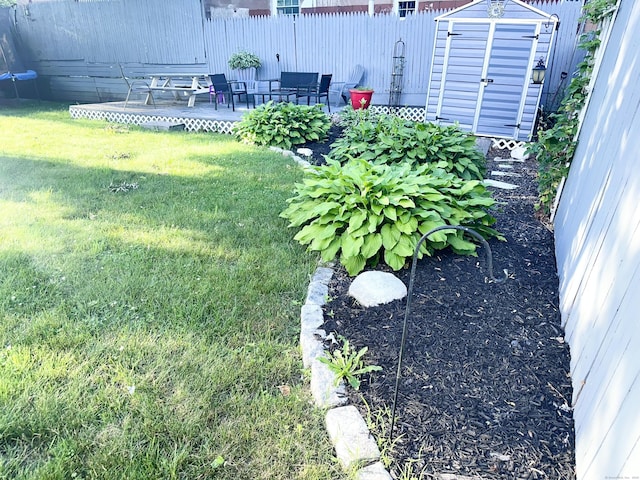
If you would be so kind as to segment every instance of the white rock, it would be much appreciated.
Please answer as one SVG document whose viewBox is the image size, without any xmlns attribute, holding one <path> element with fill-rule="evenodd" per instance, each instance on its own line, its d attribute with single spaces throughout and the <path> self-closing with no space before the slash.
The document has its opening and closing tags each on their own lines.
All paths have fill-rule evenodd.
<svg viewBox="0 0 640 480">
<path fill-rule="evenodd" d="M 370 307 L 388 303 L 392 301 L 406 297 L 407 293 L 407 289 L 403 282 L 394 275 L 390 273 L 375 271 L 368 271 L 360 274 L 355 278 L 349 288 L 348 294 L 357 300 L 359 304 L 365 307 Z"/>
<path fill-rule="evenodd" d="M 479 150 L 486 156 L 491 146 L 492 142 L 493 141 L 489 138 L 483 137 L 477 137 L 476 140 L 476 145 Z"/>
<path fill-rule="evenodd" d="M 295 151 L 300 155 L 302 155 L 308 157 L 313 155 L 313 151 L 311 149 L 307 148 L 299 148 Z"/>
<path fill-rule="evenodd" d="M 325 267 L 318 267 L 315 272 L 313 276 L 312 281 L 317 281 L 326 284 L 328 284 L 332 277 L 334 272 L 333 269 Z"/>
<path fill-rule="evenodd" d="M 526 152 L 526 147 L 515 147 L 511 152 L 511 157 L 518 160 L 525 160 L 528 158 L 528 154 Z"/>
</svg>

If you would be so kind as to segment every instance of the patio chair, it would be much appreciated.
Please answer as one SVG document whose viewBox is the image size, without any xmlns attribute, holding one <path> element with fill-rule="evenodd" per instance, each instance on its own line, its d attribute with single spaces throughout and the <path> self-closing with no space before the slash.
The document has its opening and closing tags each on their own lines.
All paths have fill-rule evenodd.
<svg viewBox="0 0 640 480">
<path fill-rule="evenodd" d="M 315 98 L 317 103 L 321 103 L 321 98 L 325 96 L 328 110 L 330 112 L 329 92 L 332 76 L 332 74 L 323 74 L 318 85 L 314 87 L 311 91 L 307 92 L 302 92 L 297 94 L 297 99 L 305 97 L 307 98 L 307 105 L 310 105 L 310 98 Z"/>
<path fill-rule="evenodd" d="M 218 109 L 219 95 L 221 95 L 227 100 L 227 109 L 231 103 L 232 109 L 235 112 L 235 104 L 234 97 L 237 95 L 239 102 L 242 94 L 246 96 L 247 109 L 250 109 L 249 100 L 250 96 L 247 87 L 246 82 L 242 81 L 227 81 L 226 76 L 223 72 L 222 74 L 213 74 L 209 75 L 211 82 L 209 89 L 210 103 L 214 102 L 216 111 Z M 254 99 L 254 109 L 255 107 L 255 97 Z"/>
<path fill-rule="evenodd" d="M 149 97 L 153 104 L 154 108 L 156 108 L 156 105 L 152 90 L 149 83 L 143 79 L 139 79 L 128 77 L 125 73 L 123 68 L 121 64 L 118 64 L 122 77 L 127 84 L 128 90 L 123 109 L 126 109 L 128 102 L 130 98 L 131 94 L 143 94 Z"/>
<path fill-rule="evenodd" d="M 338 82 L 331 84 L 331 88 L 328 94 L 334 94 L 338 96 L 338 105 L 339 103 L 339 99 L 342 98 L 347 105 L 349 97 L 349 89 L 354 88 L 359 85 L 362 80 L 364 76 L 365 68 L 361 65 L 356 65 L 345 82 Z"/>
</svg>

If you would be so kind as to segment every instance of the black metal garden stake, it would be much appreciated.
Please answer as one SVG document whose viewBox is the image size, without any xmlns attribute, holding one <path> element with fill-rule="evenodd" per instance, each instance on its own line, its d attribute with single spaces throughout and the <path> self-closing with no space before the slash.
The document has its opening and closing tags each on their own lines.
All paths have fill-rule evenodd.
<svg viewBox="0 0 640 480">
<path fill-rule="evenodd" d="M 496 283 L 500 283 L 506 280 L 508 276 L 506 269 L 504 278 L 498 279 L 493 276 L 493 266 L 492 253 L 488 243 L 482 236 L 475 231 L 467 227 L 459 226 L 444 225 L 444 226 L 437 227 L 424 234 L 418 242 L 414 252 L 407 295 L 403 328 L 397 369 L 394 396 L 393 400 L 391 424 L 389 435 L 390 442 L 392 442 L 400 379 L 401 375 L 401 369 L 407 331 L 408 320 L 410 312 L 417 259 L 420 247 L 425 240 L 431 235 L 439 231 L 448 229 L 455 230 L 460 230 L 472 236 L 481 242 L 486 252 L 487 266 L 489 278 Z"/>
</svg>

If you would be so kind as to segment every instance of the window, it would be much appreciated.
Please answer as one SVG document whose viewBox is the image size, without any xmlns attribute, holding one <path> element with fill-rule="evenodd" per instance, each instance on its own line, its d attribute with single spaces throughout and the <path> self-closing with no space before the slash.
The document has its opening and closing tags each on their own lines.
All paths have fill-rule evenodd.
<svg viewBox="0 0 640 480">
<path fill-rule="evenodd" d="M 299 0 L 276 0 L 276 11 L 278 15 L 295 15 L 299 14 Z"/>
<path fill-rule="evenodd" d="M 399 1 L 398 4 L 398 13 L 399 17 L 405 17 L 408 15 L 415 13 L 416 6 L 416 2 L 414 1 Z"/>
</svg>

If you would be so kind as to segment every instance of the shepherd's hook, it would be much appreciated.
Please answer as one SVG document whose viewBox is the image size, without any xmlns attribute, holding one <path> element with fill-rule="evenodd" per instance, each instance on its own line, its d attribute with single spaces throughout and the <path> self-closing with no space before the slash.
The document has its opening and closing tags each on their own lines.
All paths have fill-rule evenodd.
<svg viewBox="0 0 640 480">
<path fill-rule="evenodd" d="M 405 310 L 405 314 L 399 356 L 396 376 L 395 389 L 393 401 L 391 425 L 389 433 L 389 440 L 393 441 L 393 434 L 399 387 L 404 349 L 407 332 L 408 320 L 410 313 L 416 266 L 420 248 L 423 242 L 432 234 L 442 230 L 460 230 L 472 236 L 480 241 L 486 252 L 486 259 L 489 278 L 496 283 L 504 282 L 508 278 L 508 274 L 506 270 L 503 278 L 498 279 L 494 277 L 492 253 L 488 243 L 482 236 L 475 231 L 467 227 L 454 225 L 444 225 L 435 228 L 424 234 L 418 242 L 414 251 L 412 262 L 409 285 Z"/>
</svg>

